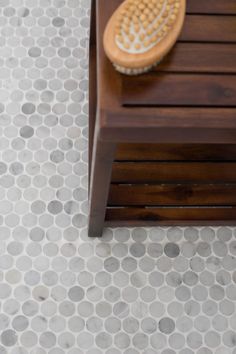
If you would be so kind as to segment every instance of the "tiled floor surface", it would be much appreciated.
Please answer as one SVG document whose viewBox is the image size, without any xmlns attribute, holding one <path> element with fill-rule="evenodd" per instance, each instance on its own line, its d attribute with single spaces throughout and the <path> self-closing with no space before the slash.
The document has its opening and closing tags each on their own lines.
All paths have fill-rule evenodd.
<svg viewBox="0 0 236 354">
<path fill-rule="evenodd" d="M 82 354 L 119 354 L 155 354 L 192 354 L 221 354 L 236 353 L 236 230 L 229 228 L 184 228 L 122 229 L 106 230 L 102 240 L 89 240 L 86 233 L 87 197 L 87 97 L 87 53 L 89 22 L 89 0 L 0 0 L 0 149 L 1 154 L 0 173 L 0 354 Z"/>
</svg>

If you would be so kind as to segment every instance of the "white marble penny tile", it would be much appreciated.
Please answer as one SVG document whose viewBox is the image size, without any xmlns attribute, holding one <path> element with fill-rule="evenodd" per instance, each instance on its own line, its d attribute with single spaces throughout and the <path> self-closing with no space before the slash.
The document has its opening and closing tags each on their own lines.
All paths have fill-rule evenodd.
<svg viewBox="0 0 236 354">
<path fill-rule="evenodd" d="M 102 239 L 92 240 L 87 237 L 87 204 L 88 179 L 87 172 L 88 150 L 88 45 L 90 0 L 0 0 L 0 234 L 0 354 L 185 354 L 236 354 L 236 230 L 230 227 L 142 228 L 127 228 L 105 229 Z"/>
</svg>

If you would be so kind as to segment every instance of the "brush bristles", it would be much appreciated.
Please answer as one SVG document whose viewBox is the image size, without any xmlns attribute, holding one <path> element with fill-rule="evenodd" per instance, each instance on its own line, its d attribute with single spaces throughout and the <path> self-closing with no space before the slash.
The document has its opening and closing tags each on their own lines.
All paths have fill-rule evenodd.
<svg viewBox="0 0 236 354">
<path fill-rule="evenodd" d="M 113 63 L 114 66 L 117 71 L 123 74 L 133 76 L 145 73 L 149 71 L 154 67 L 160 63 L 162 61 L 160 60 L 158 61 L 152 65 L 147 66 L 142 68 L 129 68 L 123 67 L 119 65 Z"/>
<path fill-rule="evenodd" d="M 115 27 L 116 43 L 120 49 L 128 53 L 143 53 L 151 49 L 157 44 L 172 30 L 177 18 L 180 6 L 180 0 L 127 0 L 122 10 L 117 16 Z"/>
</svg>

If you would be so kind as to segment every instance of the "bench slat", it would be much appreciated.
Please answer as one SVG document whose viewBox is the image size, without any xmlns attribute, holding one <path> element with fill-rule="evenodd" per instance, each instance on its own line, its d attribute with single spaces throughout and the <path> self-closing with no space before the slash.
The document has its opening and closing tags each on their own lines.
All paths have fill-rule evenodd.
<svg viewBox="0 0 236 354">
<path fill-rule="evenodd" d="M 236 14 L 236 1 L 234 0 L 223 0 L 225 1 L 219 0 L 187 0 L 187 12 L 189 13 L 214 14 Z"/>
<path fill-rule="evenodd" d="M 185 21 L 183 29 L 179 39 L 181 41 L 204 42 L 215 42 L 236 43 L 236 17 L 232 16 L 210 15 L 212 16 L 204 15 L 186 15 Z"/>
<path fill-rule="evenodd" d="M 179 42 L 160 64 L 154 67 L 153 71 L 160 72 L 160 71 L 169 72 L 215 73 L 217 74 L 224 73 L 236 73 L 236 44 L 228 44 L 206 43 L 181 43 Z"/>
<path fill-rule="evenodd" d="M 204 162 L 193 163 L 167 162 L 113 162 L 112 179 L 112 183 L 205 183 L 203 184 L 212 183 L 236 183 L 236 163 L 220 163 Z"/>
<path fill-rule="evenodd" d="M 165 208 L 142 208 L 128 207 L 126 208 L 107 208 L 106 213 L 106 225 L 109 226 L 148 226 L 163 225 L 167 226 L 174 225 L 184 226 L 191 225 L 201 225 L 199 226 L 208 225 L 214 226 L 221 225 L 236 225 L 236 207 L 221 208 L 211 208 L 207 207 L 201 208 L 192 207 L 186 208 L 177 207 Z"/>
<path fill-rule="evenodd" d="M 210 160 L 215 161 L 229 161 L 236 160 L 236 145 L 229 144 L 225 145 L 211 144 L 146 144 L 139 143 L 133 144 L 126 143 L 128 144 L 122 143 L 124 144 L 118 144 L 116 153 L 115 160 L 124 161 L 174 161 L 178 160 L 183 161 L 206 161 Z"/>
<path fill-rule="evenodd" d="M 137 77 L 123 78 L 122 83 L 122 101 L 124 105 L 146 106 L 207 106 L 211 107 L 224 106 L 236 107 L 236 76 L 220 75 L 205 75 L 183 74 L 169 74 L 159 73 L 155 77 L 151 74 L 148 74 Z"/>
<path fill-rule="evenodd" d="M 109 206 L 154 206 L 162 205 L 177 206 L 185 206 L 194 205 L 200 206 L 209 205 L 213 206 L 232 205 L 236 205 L 236 184 L 232 185 L 228 184 L 216 184 L 214 185 L 210 184 L 194 185 L 188 184 L 170 185 L 172 184 L 164 185 L 123 185 L 125 184 L 118 185 L 112 184 L 110 187 L 110 191 L 108 201 Z"/>
<path fill-rule="evenodd" d="M 187 0 L 187 13 L 191 13 L 214 14 L 236 14 L 236 5 L 235 0 Z M 122 1 L 120 0 L 115 0 L 111 1 L 103 0 L 103 3 L 101 0 L 97 0 L 101 2 L 101 11 L 104 12 L 104 8 L 108 6 L 111 6 L 114 10 L 120 5 Z"/>
</svg>

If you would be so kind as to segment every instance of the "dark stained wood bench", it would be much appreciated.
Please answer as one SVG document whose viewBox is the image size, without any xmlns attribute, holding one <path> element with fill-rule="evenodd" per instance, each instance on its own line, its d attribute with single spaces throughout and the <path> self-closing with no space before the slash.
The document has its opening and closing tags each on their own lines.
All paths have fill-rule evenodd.
<svg viewBox="0 0 236 354">
<path fill-rule="evenodd" d="M 89 173 L 90 183 L 89 198 L 90 206 L 88 232 L 90 236 L 101 236 L 104 223 L 109 226 L 166 225 L 236 225 L 236 0 L 187 0 L 187 13 L 184 28 L 177 44 L 161 64 L 145 75 L 130 77 L 117 73 L 105 56 L 102 45 L 103 32 L 108 19 L 116 7 L 120 4 L 121 0 L 92 0 L 92 7 L 90 46 L 90 102 L 89 125 Z"/>
</svg>

